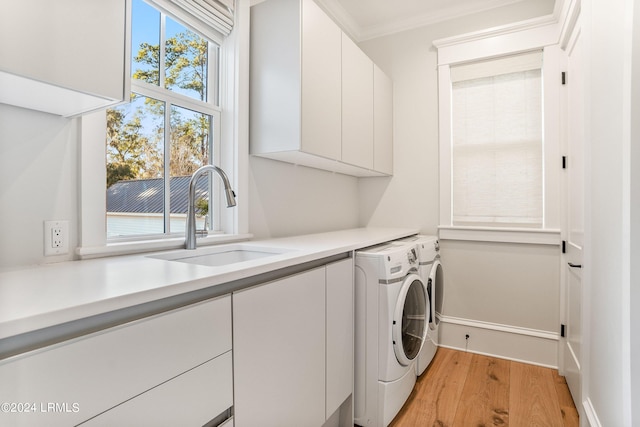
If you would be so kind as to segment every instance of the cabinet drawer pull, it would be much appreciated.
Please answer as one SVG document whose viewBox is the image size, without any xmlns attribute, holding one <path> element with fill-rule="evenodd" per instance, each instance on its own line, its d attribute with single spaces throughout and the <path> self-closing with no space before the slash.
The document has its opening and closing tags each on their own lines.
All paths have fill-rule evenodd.
<svg viewBox="0 0 640 427">
<path fill-rule="evenodd" d="M 582 265 L 580 264 L 576 264 L 569 262 L 568 261 L 568 265 L 573 268 L 582 268 Z"/>
</svg>

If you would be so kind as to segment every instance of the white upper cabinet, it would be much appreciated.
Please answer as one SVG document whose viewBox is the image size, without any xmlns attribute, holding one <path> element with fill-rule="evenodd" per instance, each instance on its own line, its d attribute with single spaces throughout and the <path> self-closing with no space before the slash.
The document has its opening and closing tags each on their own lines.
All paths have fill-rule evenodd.
<svg viewBox="0 0 640 427">
<path fill-rule="evenodd" d="M 393 82 L 379 67 L 374 64 L 374 98 L 373 102 L 374 110 L 374 169 L 389 175 L 393 174 Z"/>
<path fill-rule="evenodd" d="M 325 157 L 329 159 L 340 160 L 341 150 L 341 31 L 337 25 L 311 0 L 303 0 L 302 5 L 302 91 L 301 96 L 302 112 L 301 145 L 303 151 Z"/>
<path fill-rule="evenodd" d="M 0 102 L 65 116 L 75 115 L 122 101 L 125 93 L 125 51 L 127 4 L 125 0 L 94 1 L 78 0 L 59 0 L 50 2 L 37 0 L 22 0 L 11 3 L 0 16 Z"/>
<path fill-rule="evenodd" d="M 250 144 L 251 154 L 297 164 L 357 176 L 381 176 L 389 173 L 376 170 L 374 162 L 373 75 L 373 63 L 312 0 L 268 0 L 251 7 L 251 51 Z"/>
<path fill-rule="evenodd" d="M 354 165 L 369 169 L 374 169 L 374 149 L 373 144 L 374 118 L 373 63 L 344 32 L 342 38 L 342 161 Z"/>
</svg>

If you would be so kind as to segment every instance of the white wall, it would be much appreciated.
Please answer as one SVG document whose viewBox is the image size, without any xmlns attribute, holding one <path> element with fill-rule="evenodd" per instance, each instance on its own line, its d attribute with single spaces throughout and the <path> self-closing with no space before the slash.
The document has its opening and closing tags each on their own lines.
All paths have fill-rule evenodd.
<svg viewBox="0 0 640 427">
<path fill-rule="evenodd" d="M 586 154 L 588 177 L 586 192 L 584 275 L 585 302 L 590 315 L 584 319 L 586 356 L 584 361 L 582 394 L 586 411 L 592 425 L 613 426 L 639 425 L 640 413 L 632 414 L 631 390 L 638 391 L 638 344 L 636 334 L 640 328 L 637 315 L 638 291 L 637 267 L 631 268 L 631 248 L 637 261 L 638 231 L 631 225 L 638 226 L 638 208 L 640 201 L 638 194 L 637 182 L 632 184 L 631 173 L 639 167 L 637 149 L 639 96 L 631 75 L 638 76 L 638 69 L 632 69 L 632 61 L 638 66 L 638 49 L 633 38 L 639 24 L 637 10 L 634 23 L 633 0 L 623 0 L 604 2 L 591 0 L 582 2 L 582 16 L 586 45 Z M 632 285 L 632 271 L 636 282 Z"/>
<path fill-rule="evenodd" d="M 552 13 L 554 1 L 550 0 L 527 0 L 514 5 L 503 7 L 421 28 L 363 42 L 359 46 L 394 80 L 394 176 L 390 178 L 361 179 L 359 183 L 360 211 L 360 221 L 362 225 L 381 226 L 403 225 L 420 228 L 425 233 L 436 234 L 439 208 L 438 203 L 438 109 L 437 52 L 432 44 L 434 40 L 506 24 Z"/>
<path fill-rule="evenodd" d="M 72 259 L 77 240 L 76 224 L 78 215 L 77 194 L 78 166 L 78 140 L 77 121 L 48 114 L 0 104 L 0 190 L 0 268 L 21 266 Z M 44 220 L 70 220 L 69 254 L 45 258 L 43 254 L 43 224 Z"/>
<path fill-rule="evenodd" d="M 359 184 L 360 225 L 379 226 L 407 226 L 419 228 L 423 233 L 436 234 L 439 221 L 438 106 L 437 52 L 432 44 L 434 40 L 502 25 L 552 13 L 554 1 L 527 1 L 449 21 L 364 42 L 359 45 L 394 81 L 394 177 L 360 179 Z M 446 293 L 443 314 L 477 323 L 487 322 L 497 325 L 558 333 L 559 327 L 559 251 L 558 247 L 497 243 L 442 241 L 442 255 Z M 541 354 L 524 354 L 510 351 L 509 345 L 516 345 L 516 340 L 494 351 L 496 355 L 551 365 L 557 364 L 556 340 L 545 340 L 550 343 Z M 465 341 L 457 337 L 442 337 L 448 345 L 465 348 Z M 476 339 L 501 341 L 504 337 L 488 330 Z M 492 347 L 491 343 L 475 341 L 475 351 Z M 443 334 L 458 334 L 460 328 L 442 327 Z"/>
<path fill-rule="evenodd" d="M 631 369 L 630 379 L 631 383 L 631 402 L 632 420 L 640 420 L 640 362 L 640 312 L 640 254 L 640 143 L 640 120 L 632 120 L 630 138 L 631 143 L 629 159 L 630 163 L 630 202 L 631 209 L 630 213 L 631 219 L 630 223 L 631 229 L 630 238 L 631 242 L 630 249 L 630 305 L 631 309 L 630 328 L 630 335 L 631 347 L 630 351 Z M 631 117 L 640 118 L 640 43 L 634 43 L 632 47 L 632 70 L 631 79 L 632 83 L 631 100 Z M 640 7 L 635 7 L 633 13 L 633 40 L 640 40 Z"/>
<path fill-rule="evenodd" d="M 249 231 L 257 238 L 281 237 L 358 227 L 358 178 L 258 157 L 250 157 L 250 196 Z"/>
<path fill-rule="evenodd" d="M 444 301 L 444 311 L 447 316 L 468 319 L 479 319 L 488 322 L 551 332 L 557 332 L 559 325 L 559 268 L 557 247 L 544 245 L 489 243 L 491 242 L 442 241 L 440 246 L 443 265 L 446 269 L 446 297 Z"/>
</svg>

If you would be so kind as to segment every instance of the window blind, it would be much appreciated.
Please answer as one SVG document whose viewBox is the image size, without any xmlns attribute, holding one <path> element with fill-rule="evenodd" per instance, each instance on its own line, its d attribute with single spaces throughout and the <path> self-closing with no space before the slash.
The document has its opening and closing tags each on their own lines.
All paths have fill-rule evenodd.
<svg viewBox="0 0 640 427">
<path fill-rule="evenodd" d="M 219 41 L 230 34 L 233 29 L 234 23 L 235 0 L 145 0 L 166 13 L 175 17 L 195 30 L 215 41 Z"/>
<path fill-rule="evenodd" d="M 541 227 L 543 223 L 543 143 L 541 52 L 537 52 L 489 61 L 452 67 L 452 221 L 454 225 L 518 226 Z"/>
</svg>

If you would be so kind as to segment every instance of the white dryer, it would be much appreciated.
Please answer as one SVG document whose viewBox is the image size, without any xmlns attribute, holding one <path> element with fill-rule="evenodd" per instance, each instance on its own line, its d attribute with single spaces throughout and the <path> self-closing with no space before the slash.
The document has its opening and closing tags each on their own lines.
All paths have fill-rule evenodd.
<svg viewBox="0 0 640 427">
<path fill-rule="evenodd" d="M 439 343 L 439 328 L 440 318 L 442 311 L 444 297 L 443 280 L 443 271 L 440 259 L 438 238 L 436 236 L 418 235 L 395 241 L 394 244 L 401 246 L 408 244 L 415 244 L 416 246 L 419 264 L 419 274 L 426 286 L 425 289 L 427 301 L 430 306 L 430 312 L 429 325 L 427 335 L 427 339 L 416 361 L 416 375 L 421 375 L 431 362 L 437 350 Z"/>
<path fill-rule="evenodd" d="M 418 273 L 417 249 L 415 244 L 400 245 L 388 243 L 356 252 L 355 267 L 355 358 L 354 411 L 355 425 L 376 427 L 387 426 L 401 409 L 413 389 L 416 380 L 415 361 L 426 338 L 430 308 L 426 301 L 423 282 Z"/>
</svg>

